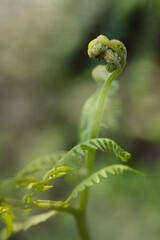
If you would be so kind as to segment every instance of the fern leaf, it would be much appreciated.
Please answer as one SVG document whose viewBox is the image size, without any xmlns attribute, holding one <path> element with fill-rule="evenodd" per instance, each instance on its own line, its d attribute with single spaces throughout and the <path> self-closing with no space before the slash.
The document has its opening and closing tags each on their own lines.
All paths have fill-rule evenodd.
<svg viewBox="0 0 160 240">
<path fill-rule="evenodd" d="M 10 235 L 11 237 L 12 231 L 12 224 L 14 217 L 12 213 L 12 210 L 10 206 L 5 204 L 4 203 L 1 207 L 0 205 L 0 216 L 1 218 L 4 222 L 6 226 L 6 230 L 8 238 Z"/>
<path fill-rule="evenodd" d="M 115 96 L 108 96 L 106 100 L 106 103 L 104 109 L 101 125 L 101 127 L 105 128 L 106 130 L 110 129 L 114 130 L 117 129 L 118 125 L 119 125 L 119 121 L 118 121 L 121 111 L 121 101 Z M 113 83 L 116 83 L 114 80 Z"/>
<path fill-rule="evenodd" d="M 52 217 L 53 217 L 59 212 L 51 210 L 53 211 L 51 211 L 44 213 L 39 214 L 27 217 L 26 220 L 19 222 L 15 221 L 14 223 L 13 221 L 13 234 L 18 232 L 22 230 L 27 230 L 31 227 L 36 225 L 42 222 L 44 222 L 51 218 Z M 7 233 L 5 229 L 3 229 L 0 234 L 0 239 L 3 240 L 7 240 L 8 238 L 8 237 Z"/>
<path fill-rule="evenodd" d="M 85 189 L 90 187 L 96 184 L 100 183 L 100 179 L 103 178 L 108 178 L 109 175 L 116 175 L 123 174 L 125 172 L 130 172 L 138 174 L 144 176 L 141 172 L 124 165 L 118 164 L 119 165 L 115 164 L 116 165 L 108 166 L 94 173 L 80 183 L 73 191 L 66 201 L 66 202 L 70 202 L 73 199 L 77 197 L 79 193 L 85 190 Z"/>
<path fill-rule="evenodd" d="M 110 139 L 106 138 L 94 138 L 96 139 L 91 139 L 81 143 L 72 148 L 67 154 L 68 155 L 76 156 L 78 154 L 84 156 L 87 149 L 88 150 L 99 150 L 103 152 L 109 152 L 113 154 L 117 157 L 121 159 L 121 160 L 125 162 L 130 160 L 131 154 L 125 151 L 114 141 Z"/>
<path fill-rule="evenodd" d="M 25 177 L 27 178 L 21 177 L 23 178 L 11 178 L 4 181 L 3 181 L 2 185 L 3 183 L 3 188 L 5 188 L 9 186 L 9 185 L 13 187 L 20 188 L 27 187 L 29 184 L 39 182 L 39 180 L 35 178 L 31 177 Z"/>
<path fill-rule="evenodd" d="M 58 162 L 65 154 L 64 152 L 58 152 L 60 153 L 55 153 L 42 156 L 36 159 L 30 163 L 23 169 L 19 172 L 17 173 L 16 177 L 19 178 L 20 178 L 33 175 L 34 174 L 41 171 L 53 166 L 54 164 L 55 166 Z"/>
<path fill-rule="evenodd" d="M 55 179 L 60 177 L 66 174 L 67 172 L 72 170 L 72 168 L 67 166 L 62 166 L 60 167 L 55 167 L 45 173 L 45 174 L 41 179 L 37 179 L 32 177 L 26 177 L 18 178 L 16 177 L 12 179 L 9 179 L 4 182 L 3 181 L 3 186 L 6 187 L 10 186 L 13 188 L 25 188 L 29 190 L 31 190 L 37 194 L 39 194 L 53 187 L 54 186 L 48 185 L 46 184 L 48 184 Z"/>
<path fill-rule="evenodd" d="M 72 170 L 72 168 L 67 166 L 63 166 L 61 167 L 53 168 L 44 175 L 43 180 L 44 184 L 47 184 L 56 178 L 58 178 L 66 174 L 67 172 Z"/>
<path fill-rule="evenodd" d="M 84 141 L 89 138 L 90 133 L 89 130 L 93 120 L 95 111 L 95 105 L 97 101 L 97 96 L 98 98 L 99 92 L 101 90 L 98 90 L 88 99 L 84 105 L 83 109 L 82 110 L 80 124 L 78 136 L 79 136 L 80 142 L 83 141 Z"/>
</svg>

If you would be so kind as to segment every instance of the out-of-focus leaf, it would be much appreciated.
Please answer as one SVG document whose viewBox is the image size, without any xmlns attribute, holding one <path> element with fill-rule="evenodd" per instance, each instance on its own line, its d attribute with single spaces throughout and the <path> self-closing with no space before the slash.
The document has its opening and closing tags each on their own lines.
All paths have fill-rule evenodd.
<svg viewBox="0 0 160 240">
<path fill-rule="evenodd" d="M 27 217 L 25 221 L 17 222 L 15 221 L 13 224 L 13 233 L 16 233 L 23 230 L 27 230 L 31 227 L 36 225 L 42 222 L 44 222 L 48 220 L 50 218 L 56 215 L 58 213 L 55 211 L 50 211 L 45 213 L 44 213 L 31 216 Z M 0 239 L 3 240 L 7 240 L 8 238 L 8 237 L 7 233 L 5 229 L 3 229 L 0 235 Z"/>
<path fill-rule="evenodd" d="M 8 237 L 11 236 L 12 232 L 12 228 L 13 228 L 12 224 L 14 217 L 12 213 L 12 210 L 10 206 L 5 204 L 4 204 L 0 206 L 0 217 L 4 222 L 6 226 L 6 230 Z"/>
<path fill-rule="evenodd" d="M 18 172 L 16 176 L 19 178 L 20 177 L 26 176 L 30 176 L 40 171 L 45 170 L 45 169 L 53 166 L 54 165 L 58 164 L 58 161 L 63 157 L 65 153 L 63 152 L 57 152 L 59 153 L 55 153 L 42 156 L 38 158 L 30 163 L 23 169 L 19 172 Z"/>
<path fill-rule="evenodd" d="M 104 83 L 104 81 L 108 78 L 110 74 L 107 70 L 105 65 L 99 65 L 95 67 L 92 71 L 92 78 L 98 83 Z"/>
</svg>

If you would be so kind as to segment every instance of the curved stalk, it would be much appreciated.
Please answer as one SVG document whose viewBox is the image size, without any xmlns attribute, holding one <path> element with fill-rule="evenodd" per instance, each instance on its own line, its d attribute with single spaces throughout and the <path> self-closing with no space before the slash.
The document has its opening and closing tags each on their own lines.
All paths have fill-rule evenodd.
<svg viewBox="0 0 160 240">
<path fill-rule="evenodd" d="M 112 72 L 110 76 L 108 78 L 104 83 L 103 85 L 100 93 L 97 100 L 96 109 L 94 117 L 90 131 L 89 139 L 96 138 L 98 137 L 100 129 L 101 122 L 103 114 L 106 97 L 110 86 L 113 80 L 120 74 L 124 67 L 126 62 L 126 58 L 127 52 L 125 47 L 121 42 L 117 40 L 113 40 L 109 41 L 109 39 L 105 36 L 101 35 L 89 43 L 88 48 L 88 53 L 89 57 L 94 59 L 97 60 L 105 60 L 107 64 L 106 67 L 108 72 Z M 86 213 L 86 209 L 88 200 L 89 189 L 85 189 L 81 194 L 79 203 L 81 215 L 85 217 Z M 95 152 L 95 151 L 90 150 L 87 154 L 85 163 L 90 175 L 92 172 L 94 162 Z M 81 236 L 83 240 L 87 240 L 91 238 L 87 235 L 89 238 L 86 237 L 80 224 L 79 229 L 81 233 Z M 79 220 L 76 216 L 76 220 L 79 224 L 80 218 Z M 86 222 L 86 219 L 83 220 Z"/>
<path fill-rule="evenodd" d="M 96 109 L 92 126 L 90 130 L 90 134 L 89 138 L 97 138 L 99 134 L 101 121 L 102 120 L 103 112 L 105 104 L 106 97 L 110 86 L 113 80 L 120 74 L 124 67 L 123 68 L 116 70 L 112 73 L 104 83 L 102 87 L 101 91 L 97 100 L 97 102 Z M 89 190 L 90 189 L 87 189 L 83 191 L 80 196 L 80 201 L 79 203 L 80 207 L 80 211 L 81 215 L 75 215 L 75 218 L 79 232 L 81 236 L 82 240 L 90 240 L 91 238 L 88 231 L 86 221 L 86 209 L 88 200 Z M 89 171 L 89 174 L 91 174 L 93 168 L 95 153 L 95 151 L 88 151 L 86 158 L 86 167 Z"/>
<path fill-rule="evenodd" d="M 97 138 L 99 134 L 101 121 L 102 119 L 105 102 L 106 97 L 110 86 L 113 80 L 121 73 L 122 69 L 118 69 L 113 72 L 104 83 L 103 85 L 97 101 L 96 109 L 92 127 L 91 128 L 90 134 L 89 138 Z M 93 168 L 95 152 L 93 151 L 88 151 L 86 158 L 86 167 L 89 171 L 89 173 L 91 173 Z M 88 189 L 85 190 L 85 191 L 81 193 L 80 202 L 80 206 L 82 209 L 87 207 L 86 206 L 88 197 Z"/>
</svg>

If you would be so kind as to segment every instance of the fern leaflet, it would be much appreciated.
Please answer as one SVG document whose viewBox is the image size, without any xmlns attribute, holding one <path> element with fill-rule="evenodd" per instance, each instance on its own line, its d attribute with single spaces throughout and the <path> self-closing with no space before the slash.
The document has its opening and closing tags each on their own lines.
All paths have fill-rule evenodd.
<svg viewBox="0 0 160 240">
<path fill-rule="evenodd" d="M 109 175 L 116 175 L 123 174 L 125 172 L 130 172 L 138 174 L 144 176 L 141 172 L 124 165 L 119 164 L 115 164 L 115 165 L 108 166 L 94 173 L 80 183 L 73 191 L 66 201 L 67 203 L 71 201 L 73 199 L 77 197 L 79 193 L 85 190 L 85 189 L 90 187 L 96 184 L 100 183 L 100 178 L 108 178 Z"/>
<path fill-rule="evenodd" d="M 6 232 L 8 237 L 11 236 L 12 232 L 13 225 L 12 223 L 14 218 L 11 207 L 10 206 L 6 204 L 2 204 L 0 207 L 0 218 L 2 219 L 6 226 Z"/>
<path fill-rule="evenodd" d="M 68 155 L 77 156 L 75 155 L 79 154 L 83 156 L 84 156 L 86 150 L 99 150 L 103 152 L 109 152 L 113 154 L 117 157 L 121 159 L 121 160 L 125 162 L 130 160 L 131 154 L 125 151 L 114 141 L 110 139 L 106 138 L 94 138 L 96 139 L 91 139 L 81 143 L 72 148 L 67 154 Z"/>
<path fill-rule="evenodd" d="M 35 215 L 27 217 L 24 221 L 18 222 L 17 221 L 13 222 L 13 233 L 16 233 L 22 230 L 27 230 L 31 227 L 40 223 L 43 222 L 47 221 L 48 219 L 55 216 L 58 212 L 53 210 L 52 211 L 48 211 L 48 212 Z M 8 235 L 6 231 L 6 229 L 2 229 L 1 233 L 0 234 L 0 239 L 3 240 L 7 240 L 9 236 Z"/>
</svg>

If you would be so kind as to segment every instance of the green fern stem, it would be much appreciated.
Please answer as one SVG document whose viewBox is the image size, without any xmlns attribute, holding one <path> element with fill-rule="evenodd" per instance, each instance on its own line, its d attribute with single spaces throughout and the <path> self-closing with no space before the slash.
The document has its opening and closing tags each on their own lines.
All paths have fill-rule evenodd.
<svg viewBox="0 0 160 240">
<path fill-rule="evenodd" d="M 103 114 L 104 107 L 107 94 L 110 86 L 113 80 L 120 74 L 124 67 L 123 68 L 115 70 L 104 83 L 103 85 L 97 101 L 96 111 L 95 114 L 93 122 L 93 124 L 90 130 L 90 134 L 89 138 L 91 139 L 93 138 L 97 138 L 99 134 L 101 122 Z M 84 216 L 84 218 L 78 217 L 75 214 L 75 221 L 76 219 L 78 229 L 82 239 L 84 240 L 88 240 L 92 239 L 90 238 L 87 226 L 86 219 L 85 214 L 86 216 L 87 201 L 88 203 L 89 188 L 87 188 L 81 193 L 80 197 L 80 201 L 79 203 L 81 211 L 82 216 Z M 86 157 L 86 167 L 89 171 L 89 174 L 93 173 L 92 172 L 94 162 L 95 152 L 94 150 L 89 150 Z M 83 228 L 84 230 L 85 228 L 85 234 L 84 232 Z"/>
<path fill-rule="evenodd" d="M 123 68 L 115 70 L 108 78 L 104 83 L 103 85 L 97 101 L 96 111 L 95 114 L 92 126 L 90 131 L 90 135 L 89 137 L 90 139 L 95 138 L 97 138 L 99 134 L 101 122 L 103 114 L 104 107 L 107 94 L 110 86 L 114 79 L 120 74 L 124 67 Z M 96 151 L 90 150 L 89 150 L 86 157 L 86 167 L 89 171 L 89 174 L 93 173 L 92 172 L 94 162 L 95 152 Z M 81 193 L 80 200 L 80 205 L 81 209 L 85 209 L 87 204 L 88 194 L 88 189 L 85 190 L 85 191 Z"/>
<path fill-rule="evenodd" d="M 75 216 L 76 224 L 77 224 L 77 228 L 78 230 L 82 240 L 91 240 L 90 234 L 89 233 L 87 224 L 86 219 L 86 213 L 87 212 L 83 211 L 79 210 L 81 211 L 77 211 L 75 215 L 73 216 Z"/>
<path fill-rule="evenodd" d="M 89 139 L 96 138 L 98 137 L 100 129 L 101 122 L 103 114 L 104 107 L 107 94 L 110 86 L 113 80 L 119 75 L 122 70 L 123 69 L 117 69 L 119 70 L 115 70 L 104 83 L 103 85 L 97 101 L 96 111 L 95 114 L 92 127 L 91 128 L 91 132 L 89 138 Z M 90 161 L 89 152 L 86 158 L 86 164 L 87 170 L 88 168 L 90 172 L 92 171 L 93 163 L 93 161 Z"/>
</svg>

